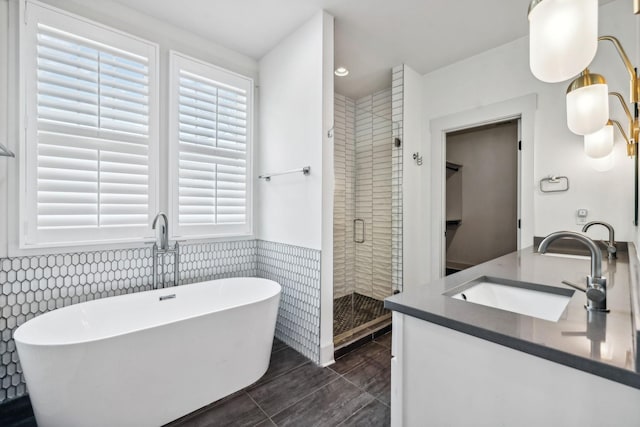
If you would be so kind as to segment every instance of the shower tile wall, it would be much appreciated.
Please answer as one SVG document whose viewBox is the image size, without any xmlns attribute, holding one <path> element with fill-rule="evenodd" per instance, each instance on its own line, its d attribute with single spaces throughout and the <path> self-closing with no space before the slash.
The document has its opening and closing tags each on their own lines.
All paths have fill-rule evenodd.
<svg viewBox="0 0 640 427">
<path fill-rule="evenodd" d="M 355 150 L 356 155 L 355 172 L 355 205 L 356 209 L 355 218 L 364 220 L 364 243 L 356 243 L 355 259 L 355 288 L 358 293 L 372 297 L 373 259 L 373 229 L 372 225 L 373 215 L 372 207 L 373 201 L 373 115 L 371 111 L 371 105 L 372 95 L 356 101 Z M 357 233 L 361 233 L 361 229 L 358 229 Z M 363 235 L 358 234 L 359 238 Z"/>
<path fill-rule="evenodd" d="M 355 192 L 356 208 L 356 217 L 366 220 L 365 243 L 356 245 L 356 292 L 378 299 L 383 299 L 391 294 L 391 152 L 392 148 L 391 103 L 391 89 L 386 89 L 360 99 L 356 102 L 355 150 L 356 154 L 356 188 Z"/>
<path fill-rule="evenodd" d="M 334 299 L 351 294 L 355 291 L 355 247 L 353 231 L 353 220 L 355 216 L 355 177 L 354 173 L 355 163 L 355 137 L 354 133 L 355 119 L 355 104 L 353 100 L 335 93 L 334 104 L 334 112 L 335 116 L 334 127 L 334 174 L 335 178 L 334 199 Z"/>
<path fill-rule="evenodd" d="M 141 248 L 41 256 L 6 258 L 0 261 L 0 402 L 23 395 L 27 391 L 12 336 L 17 327 L 31 318 L 57 308 L 95 299 L 150 290 L 152 278 L 152 263 L 151 248 Z M 277 334 L 279 338 L 317 362 L 319 349 L 319 303 L 320 251 L 254 240 L 195 244 L 186 244 L 181 248 L 180 265 L 180 284 L 220 278 L 246 276 L 276 278 L 283 287 Z M 171 279 L 169 268 L 166 281 Z"/>
<path fill-rule="evenodd" d="M 335 94 L 335 130 L 334 134 L 335 156 L 334 263 L 334 298 L 356 292 L 379 300 L 391 295 L 391 252 L 392 154 L 392 92 L 390 88 L 359 99 L 355 102 L 339 94 Z M 365 243 L 353 243 L 353 222 L 355 218 L 365 220 Z M 362 238 L 362 229 L 358 224 L 357 237 Z M 353 128 L 351 120 L 352 115 L 355 121 Z M 355 272 L 354 278 L 349 275 Z"/>
<path fill-rule="evenodd" d="M 394 291 L 402 291 L 403 279 L 403 275 L 402 250 L 403 246 L 402 225 L 402 200 L 403 196 L 402 191 L 403 169 L 403 119 L 404 105 L 403 101 L 404 81 L 404 65 L 393 67 L 392 74 L 392 107 L 393 137 L 400 139 L 400 145 L 393 144 L 392 149 L 392 259 L 392 286 Z"/>
<path fill-rule="evenodd" d="M 273 242 L 258 240 L 257 276 L 273 280 L 281 284 L 282 290 L 275 336 L 315 362 L 319 363 L 320 333 L 320 263 L 321 251 L 312 249 Z"/>
</svg>

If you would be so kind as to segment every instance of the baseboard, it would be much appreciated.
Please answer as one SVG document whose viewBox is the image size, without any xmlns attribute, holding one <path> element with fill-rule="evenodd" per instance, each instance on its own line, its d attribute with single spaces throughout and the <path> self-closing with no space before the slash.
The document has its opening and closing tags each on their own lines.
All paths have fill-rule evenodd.
<svg viewBox="0 0 640 427">
<path fill-rule="evenodd" d="M 320 351 L 320 366 L 325 367 L 329 366 L 335 363 L 334 356 L 334 346 L 333 341 L 327 345 L 321 346 Z"/>
</svg>

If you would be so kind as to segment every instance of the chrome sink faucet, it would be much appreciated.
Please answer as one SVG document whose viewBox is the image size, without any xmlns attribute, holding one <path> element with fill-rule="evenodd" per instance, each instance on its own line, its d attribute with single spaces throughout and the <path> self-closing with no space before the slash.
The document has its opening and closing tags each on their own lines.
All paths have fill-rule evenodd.
<svg viewBox="0 0 640 427">
<path fill-rule="evenodd" d="M 606 303 L 606 278 L 602 276 L 602 255 L 600 250 L 592 239 L 579 233 L 567 231 L 561 231 L 552 233 L 545 237 L 538 247 L 538 252 L 542 254 L 546 253 L 548 246 L 557 239 L 572 239 L 582 243 L 589 249 L 591 256 L 591 270 L 590 274 L 586 279 L 587 286 L 586 289 L 587 303 L 585 308 L 590 311 L 607 312 Z"/>
<path fill-rule="evenodd" d="M 613 226 L 605 222 L 597 221 L 593 221 L 584 225 L 582 232 L 586 232 L 591 226 L 596 225 L 601 225 L 607 228 L 609 233 L 609 241 L 607 244 L 608 259 L 616 259 L 617 249 L 615 243 L 615 232 Z"/>
<path fill-rule="evenodd" d="M 171 249 L 170 247 L 169 242 L 169 227 L 167 215 L 160 211 L 155 217 L 152 224 L 152 229 L 155 230 L 159 220 L 162 220 L 162 225 L 160 225 L 160 246 L 157 241 L 153 243 L 152 250 L 152 261 L 153 265 L 152 274 L 153 274 L 152 281 L 153 289 L 158 289 L 158 269 L 160 271 L 162 287 L 164 287 L 164 272 L 162 266 L 163 266 L 166 254 L 173 254 L 173 261 L 174 265 L 173 276 L 173 286 L 178 286 L 179 270 L 179 243 L 176 241 Z M 161 265 L 159 267 L 159 261 Z"/>
</svg>

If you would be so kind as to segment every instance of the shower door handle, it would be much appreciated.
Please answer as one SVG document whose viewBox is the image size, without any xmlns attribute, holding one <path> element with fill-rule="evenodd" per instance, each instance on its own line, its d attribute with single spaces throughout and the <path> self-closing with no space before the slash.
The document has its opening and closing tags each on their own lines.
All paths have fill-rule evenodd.
<svg viewBox="0 0 640 427">
<path fill-rule="evenodd" d="M 366 228 L 365 221 L 362 219 L 354 219 L 353 222 L 353 226 L 354 242 L 357 243 L 363 243 L 365 242 L 365 238 Z M 360 222 L 362 225 L 362 238 L 361 240 L 357 239 L 357 224 Z"/>
</svg>

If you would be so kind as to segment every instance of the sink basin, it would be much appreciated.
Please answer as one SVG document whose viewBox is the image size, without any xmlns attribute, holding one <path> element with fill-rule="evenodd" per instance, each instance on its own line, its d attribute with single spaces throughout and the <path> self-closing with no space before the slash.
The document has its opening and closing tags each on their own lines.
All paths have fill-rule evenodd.
<svg viewBox="0 0 640 427">
<path fill-rule="evenodd" d="M 575 291 L 573 290 L 531 283 L 491 277 L 483 276 L 464 284 L 444 294 L 453 298 L 465 301 L 469 303 L 478 304 L 550 321 L 557 322 L 561 316 Z"/>
</svg>

